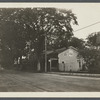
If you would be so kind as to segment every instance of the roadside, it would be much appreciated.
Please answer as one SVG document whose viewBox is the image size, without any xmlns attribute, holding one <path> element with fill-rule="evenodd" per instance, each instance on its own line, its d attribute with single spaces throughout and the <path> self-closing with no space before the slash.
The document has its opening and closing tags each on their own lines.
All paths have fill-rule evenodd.
<svg viewBox="0 0 100 100">
<path fill-rule="evenodd" d="M 72 73 L 66 72 L 48 72 L 48 74 L 53 74 L 62 75 L 67 76 L 65 75 L 70 76 L 76 76 L 87 77 L 91 77 L 100 78 L 100 74 L 95 74 L 83 73 L 74 73 L 70 72 Z"/>
<path fill-rule="evenodd" d="M 94 77 L 94 78 L 100 78 L 100 74 L 89 74 L 89 73 L 75 73 L 76 72 L 72 73 L 72 72 L 47 72 L 47 73 L 45 73 L 45 74 L 56 74 L 56 75 L 62 75 L 62 76 L 80 76 L 80 77 Z M 6 70 L 6 69 L 0 70 L 0 73 L 11 73 L 11 74 L 18 74 L 18 73 L 24 74 L 24 73 L 30 73 L 31 74 L 32 72 L 23 72 L 23 71 L 17 71 L 17 70 Z M 41 72 L 42 75 L 42 72 Z M 43 73 L 44 74 L 44 72 Z M 33 72 L 34 73 L 34 72 Z M 39 73 L 40 73 L 40 72 Z"/>
</svg>

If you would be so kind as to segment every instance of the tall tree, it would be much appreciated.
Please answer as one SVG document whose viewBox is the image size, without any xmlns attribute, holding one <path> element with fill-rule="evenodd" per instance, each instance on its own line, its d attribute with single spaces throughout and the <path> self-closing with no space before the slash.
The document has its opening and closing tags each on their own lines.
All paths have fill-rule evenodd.
<svg viewBox="0 0 100 100">
<path fill-rule="evenodd" d="M 96 73 L 100 73 L 100 61 L 99 63 L 100 59 L 100 51 L 95 49 L 85 48 L 83 50 L 82 48 L 79 52 L 81 56 L 82 54 L 82 58 L 83 56 L 85 63 L 86 68 L 87 67 L 89 72 Z"/>
<path fill-rule="evenodd" d="M 84 49 L 85 47 L 85 41 L 82 39 L 80 39 L 76 37 L 72 37 L 69 42 L 69 46 L 72 46 L 79 49 Z"/>
<path fill-rule="evenodd" d="M 91 33 L 87 38 L 87 45 L 93 48 L 97 48 L 96 49 L 100 48 L 100 40 L 99 42 L 100 38 L 100 32 L 93 32 L 95 33 Z"/>
<path fill-rule="evenodd" d="M 53 8 L 25 8 L 27 9 L 22 8 L 20 9 L 0 9 L 0 21 L 1 23 L 0 30 L 2 30 L 1 35 L 2 33 L 2 37 L 3 45 L 7 46 L 9 49 L 13 50 L 13 52 L 17 54 L 24 50 L 26 42 L 31 40 L 32 44 L 32 46 L 30 47 L 34 48 L 34 51 L 37 56 L 38 63 L 41 63 L 40 62 L 40 56 L 44 48 L 44 36 L 46 33 L 47 37 L 47 43 L 50 45 L 54 45 L 58 40 L 61 41 L 62 41 L 64 38 L 67 42 L 73 34 L 72 23 L 77 25 L 77 18 L 74 13 L 70 10 L 59 9 Z M 3 26 L 1 25 L 4 24 Z M 39 65 L 41 64 L 37 64 Z M 22 54 L 21 55 L 22 57 Z"/>
<path fill-rule="evenodd" d="M 100 62 L 99 64 L 100 58 L 100 45 L 98 41 L 97 43 L 97 39 L 100 34 L 99 32 L 94 32 L 96 33 L 91 33 L 87 38 L 87 39 L 86 43 L 85 48 L 81 49 L 80 51 L 80 55 L 82 55 L 83 56 L 86 63 L 86 67 L 87 66 L 89 71 L 93 73 L 100 73 Z"/>
</svg>

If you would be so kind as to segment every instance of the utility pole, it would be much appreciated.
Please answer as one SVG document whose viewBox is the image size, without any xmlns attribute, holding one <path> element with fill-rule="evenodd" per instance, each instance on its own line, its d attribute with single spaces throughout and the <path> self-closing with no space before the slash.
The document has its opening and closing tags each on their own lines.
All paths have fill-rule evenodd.
<svg viewBox="0 0 100 100">
<path fill-rule="evenodd" d="M 47 72 L 47 34 L 45 32 L 45 72 Z"/>
</svg>

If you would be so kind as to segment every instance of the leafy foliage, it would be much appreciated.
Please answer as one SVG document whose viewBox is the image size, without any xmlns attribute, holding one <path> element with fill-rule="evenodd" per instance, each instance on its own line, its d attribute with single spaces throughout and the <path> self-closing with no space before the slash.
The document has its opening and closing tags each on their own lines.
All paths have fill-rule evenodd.
<svg viewBox="0 0 100 100">
<path fill-rule="evenodd" d="M 82 50 L 80 50 L 80 53 L 83 57 L 86 63 L 85 67 L 86 65 L 87 67 L 89 72 L 96 73 L 100 73 L 100 61 L 99 63 L 100 59 L 100 51 L 99 51 L 95 49 L 90 49 L 86 48 Z"/>
<path fill-rule="evenodd" d="M 91 33 L 87 38 L 87 45 L 91 46 L 92 47 L 96 47 L 100 46 L 100 32 L 93 32 L 95 33 Z"/>
<path fill-rule="evenodd" d="M 69 40 L 69 45 L 74 47 L 78 49 L 82 49 L 85 48 L 85 41 L 81 39 L 79 39 L 76 37 L 72 37 L 70 41 Z"/>
<path fill-rule="evenodd" d="M 70 39 L 70 38 L 73 34 L 73 30 L 71 25 L 72 23 L 77 25 L 77 18 L 74 13 L 73 14 L 71 10 L 65 10 L 53 8 L 18 8 L 20 9 L 12 8 L 6 9 L 2 8 L 4 9 L 0 9 L 0 36 L 2 45 L 2 50 L 6 57 L 6 51 L 7 51 L 8 52 L 9 50 L 12 59 L 20 57 L 21 58 L 23 54 L 24 52 L 25 54 L 25 49 L 27 41 L 31 41 L 31 49 L 34 48 L 34 51 L 37 56 L 38 61 L 39 59 L 41 54 L 44 49 L 44 36 L 46 33 L 47 37 L 47 42 L 50 47 L 50 45 L 52 46 L 56 44 L 58 40 L 59 41 L 62 41 L 64 38 L 66 41 Z M 4 50 L 6 47 L 6 50 L 5 52 Z"/>
<path fill-rule="evenodd" d="M 87 40 L 85 48 L 82 50 L 80 50 L 80 54 L 83 56 L 86 63 L 86 65 L 88 68 L 89 72 L 96 73 L 100 73 L 100 61 L 99 63 L 100 59 L 100 54 L 99 43 L 97 43 L 97 39 L 100 34 L 98 33 L 100 32 L 95 33 L 97 32 L 93 33 L 91 33 L 87 38 Z"/>
</svg>

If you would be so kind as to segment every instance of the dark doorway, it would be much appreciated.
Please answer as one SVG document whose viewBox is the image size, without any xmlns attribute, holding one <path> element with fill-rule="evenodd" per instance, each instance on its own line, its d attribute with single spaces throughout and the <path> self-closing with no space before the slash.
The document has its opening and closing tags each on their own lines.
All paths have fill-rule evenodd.
<svg viewBox="0 0 100 100">
<path fill-rule="evenodd" d="M 58 71 L 58 60 L 52 60 L 51 65 L 51 71 Z"/>
</svg>

